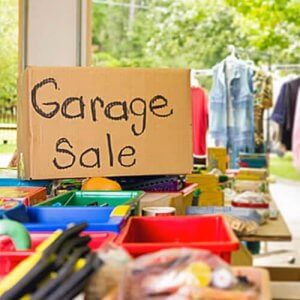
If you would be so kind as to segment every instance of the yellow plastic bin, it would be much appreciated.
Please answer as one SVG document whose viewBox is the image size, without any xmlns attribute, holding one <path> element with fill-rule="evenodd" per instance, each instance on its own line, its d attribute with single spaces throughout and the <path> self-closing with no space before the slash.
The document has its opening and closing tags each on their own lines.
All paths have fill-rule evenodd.
<svg viewBox="0 0 300 300">
<path fill-rule="evenodd" d="M 195 191 L 198 187 L 197 183 L 187 183 L 185 187 L 180 191 L 182 193 L 183 197 L 183 213 L 181 214 L 185 214 L 186 209 L 187 207 L 192 205 L 193 196 Z"/>
</svg>

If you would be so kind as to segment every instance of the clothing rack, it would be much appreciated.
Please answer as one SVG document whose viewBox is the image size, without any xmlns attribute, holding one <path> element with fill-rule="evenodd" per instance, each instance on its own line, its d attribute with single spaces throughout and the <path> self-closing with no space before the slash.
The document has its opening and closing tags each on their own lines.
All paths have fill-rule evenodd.
<svg viewBox="0 0 300 300">
<path fill-rule="evenodd" d="M 271 66 L 271 70 L 273 71 L 280 70 L 300 70 L 300 64 L 275 64 Z"/>
<path fill-rule="evenodd" d="M 248 50 L 240 48 L 236 48 L 236 51 L 238 55 L 241 53 L 247 54 L 247 55 L 251 56 L 256 55 L 267 59 L 267 63 L 269 71 L 271 71 L 272 63 L 272 55 L 269 53 L 264 51 L 252 50 Z"/>
<path fill-rule="evenodd" d="M 241 54 L 246 54 L 250 57 L 253 56 L 260 57 L 266 61 L 267 65 L 268 71 L 272 72 L 274 67 L 277 69 L 295 68 L 300 69 L 300 65 L 272 65 L 272 56 L 270 53 L 263 51 L 249 50 L 236 47 L 233 45 L 228 45 L 228 48 L 229 56 L 235 56 L 239 58 Z M 265 113 L 266 113 L 264 119 L 266 123 L 266 153 L 270 153 L 271 149 L 270 136 L 270 112 L 268 108 Z M 208 77 L 213 76 L 213 70 L 211 69 L 192 69 L 191 72 L 191 80 L 193 80 L 198 76 L 206 76 Z"/>
<path fill-rule="evenodd" d="M 213 76 L 213 70 L 211 69 L 191 69 L 191 76 Z"/>
<path fill-rule="evenodd" d="M 211 69 L 191 69 L 191 71 L 190 82 L 191 86 L 199 86 L 199 83 L 197 78 L 195 78 L 201 76 L 204 77 L 212 77 L 213 75 L 213 70 Z"/>
</svg>

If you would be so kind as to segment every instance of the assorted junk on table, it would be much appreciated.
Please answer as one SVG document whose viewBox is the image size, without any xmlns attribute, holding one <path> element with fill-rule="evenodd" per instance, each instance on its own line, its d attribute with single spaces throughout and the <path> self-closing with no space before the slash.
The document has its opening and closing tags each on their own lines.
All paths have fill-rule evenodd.
<svg viewBox="0 0 300 300">
<path fill-rule="evenodd" d="M 72 299 L 79 294 L 85 294 L 86 299 L 149 299 L 172 299 L 176 296 L 186 299 L 239 299 L 270 299 L 269 279 L 266 271 L 250 267 L 231 267 L 232 257 L 239 247 L 239 238 L 254 236 L 259 227 L 269 222 L 268 205 L 261 208 L 256 205 L 264 203 L 269 204 L 271 200 L 267 193 L 250 191 L 241 193 L 235 188 L 236 182 L 250 182 L 255 186 L 268 179 L 266 169 L 247 168 L 235 173 L 210 172 L 204 171 L 186 176 L 161 176 L 107 179 L 103 178 L 92 178 L 82 181 L 81 187 L 70 180 L 64 182 L 64 193 L 61 184 L 54 184 L 47 199 L 33 205 L 13 198 L 3 200 L 1 208 L 0 233 L 0 256 L 1 272 L 0 291 L 1 299 L 9 299 L 27 297 L 31 299 Z M 144 191 L 125 190 L 126 185 L 130 187 L 144 187 Z M 222 165 L 224 155 L 214 157 L 217 165 Z M 115 187 L 115 191 L 103 191 L 101 185 Z M 221 197 L 216 207 L 216 194 Z M 94 190 L 89 190 L 87 186 L 92 186 Z M 173 187 L 170 192 L 170 182 Z"/>
<path fill-rule="evenodd" d="M 126 126 L 135 132 L 139 126 L 138 120 L 142 120 L 141 125 L 151 127 L 152 141 L 147 140 L 147 133 L 130 137 L 136 146 L 144 146 L 136 149 L 122 142 L 122 148 L 117 155 L 111 150 L 120 146 L 117 138 L 112 141 L 108 139 L 107 160 L 93 163 L 93 155 L 99 153 L 91 147 L 78 158 L 79 165 L 71 173 L 63 168 L 51 171 L 51 180 L 19 180 L 14 172 L 7 172 L 6 178 L 0 178 L 0 299 L 72 299 L 81 294 L 86 300 L 100 299 L 110 300 L 125 299 L 230 299 L 263 300 L 271 299 L 268 271 L 250 266 L 240 266 L 245 263 L 241 256 L 245 242 L 261 242 L 261 232 L 275 242 L 274 232 L 284 221 L 269 192 L 268 156 L 264 116 L 273 103 L 272 80 L 270 73 L 239 57 L 232 47 L 230 55 L 210 70 L 193 70 L 191 91 L 186 72 L 172 73 L 173 77 L 185 75 L 183 92 L 178 94 L 176 105 L 162 96 L 151 100 L 149 110 L 161 123 L 142 115 L 132 101 L 128 107 L 136 120 Z M 284 83 L 272 117 L 282 126 L 282 140 L 288 149 L 300 133 L 300 105 L 295 97 L 299 87 L 299 79 Z M 165 115 L 179 117 L 180 107 L 186 112 L 181 120 L 185 130 L 191 128 L 193 133 L 182 140 L 175 135 L 170 137 L 170 146 L 166 138 L 162 145 L 166 162 L 161 158 L 156 165 L 156 157 L 160 155 L 160 136 L 156 139 L 155 135 L 163 125 L 166 136 L 170 125 L 181 133 L 182 128 Z M 61 168 L 71 154 L 61 145 L 82 149 L 77 137 L 72 145 L 63 140 L 57 149 L 57 156 L 53 161 L 59 161 Z M 208 93 L 194 78 L 202 76 L 212 76 L 212 89 Z M 167 154 L 174 150 L 175 144 L 181 144 L 182 154 L 171 165 Z M 300 166 L 299 143 L 294 142 L 295 164 Z M 174 167 L 184 155 L 186 174 Z M 40 179 L 43 173 L 30 153 L 31 162 Z M 83 163 L 90 168 L 99 167 L 92 176 L 84 173 Z M 108 132 L 115 123 L 107 120 L 101 126 Z M 103 162 L 109 170 L 109 177 L 98 177 L 105 174 L 101 168 Z M 117 102 L 105 109 L 109 112 L 111 119 L 115 118 L 112 108 Z M 132 95 L 124 85 L 122 99 Z M 155 81 L 155 89 L 149 94 L 160 92 L 161 85 Z M 193 153 L 199 164 L 192 164 L 192 138 L 194 142 Z M 210 148 L 207 136 L 208 130 L 215 144 Z M 260 251 L 252 245 L 247 244 L 252 254 Z M 155 165 L 151 172 L 143 171 L 148 164 Z M 181 103 L 182 95 L 188 101 L 192 95 L 192 103 Z M 113 168 L 115 161 L 121 162 L 117 173 Z M 136 171 L 125 172 L 129 167 L 136 167 Z M 108 89 L 109 97 L 117 97 Z M 118 125 L 118 137 L 123 136 Z M 102 103 L 96 98 L 94 105 Z M 61 80 L 69 83 L 70 77 Z M 142 167 L 135 165 L 142 161 Z"/>
</svg>

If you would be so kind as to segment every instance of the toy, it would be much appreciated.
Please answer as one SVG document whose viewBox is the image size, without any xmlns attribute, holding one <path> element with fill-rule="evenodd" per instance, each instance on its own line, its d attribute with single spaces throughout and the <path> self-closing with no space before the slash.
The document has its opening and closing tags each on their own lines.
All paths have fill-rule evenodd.
<svg viewBox="0 0 300 300">
<path fill-rule="evenodd" d="M 29 249 L 31 246 L 31 240 L 28 232 L 24 226 L 22 224 L 15 221 L 6 219 L 2 219 L 1 221 L 0 219 L 0 235 L 4 235 L 9 236 L 12 240 L 16 250 L 22 250 Z"/>
</svg>

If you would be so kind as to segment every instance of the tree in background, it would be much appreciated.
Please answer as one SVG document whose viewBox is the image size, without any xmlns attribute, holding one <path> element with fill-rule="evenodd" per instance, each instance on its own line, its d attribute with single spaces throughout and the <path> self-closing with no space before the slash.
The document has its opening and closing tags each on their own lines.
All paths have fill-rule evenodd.
<svg viewBox="0 0 300 300">
<path fill-rule="evenodd" d="M 177 1 L 167 0 L 161 1 L 157 0 L 156 3 L 149 13 L 152 19 L 156 19 L 153 30 L 152 37 L 146 46 L 147 56 L 153 54 L 157 65 L 167 66 L 201 68 L 210 67 L 228 54 L 227 45 L 232 43 L 238 47 L 246 47 L 248 43 L 247 38 L 241 31 L 238 25 L 234 23 L 235 13 L 235 9 L 227 6 L 223 1 L 213 0 L 191 1 Z M 164 4 L 164 10 L 160 5 Z"/>
<path fill-rule="evenodd" d="M 153 28 L 151 21 L 152 20 L 146 19 L 147 13 L 144 9 L 136 9 L 132 31 L 129 30 L 129 24 L 130 20 L 128 6 L 119 6 L 109 5 L 109 0 L 107 5 L 103 5 L 103 3 L 93 5 L 93 47 L 94 51 L 93 58 L 94 65 L 105 66 L 138 66 L 142 65 L 147 66 L 152 66 L 152 59 L 147 58 L 145 51 L 145 46 Z M 147 7 L 149 0 L 141 2 L 135 1 L 136 5 L 142 3 Z M 129 4 L 129 1 L 117 1 L 120 3 Z"/>
<path fill-rule="evenodd" d="M 18 0 L 0 0 L 0 105 L 2 106 L 8 103 L 8 102 L 12 104 L 16 102 L 17 86 L 18 60 Z"/>
<path fill-rule="evenodd" d="M 300 58 L 299 44 L 300 24 L 300 5 L 298 0 L 181 0 L 153 0 L 147 2 L 147 8 L 137 10 L 134 24 L 131 32 L 128 32 L 128 7 L 122 7 L 99 5 L 94 5 L 94 18 L 95 22 L 94 33 L 98 40 L 94 39 L 96 51 L 94 57 L 94 64 L 122 66 L 162 66 L 201 68 L 210 67 L 223 58 L 228 54 L 227 45 L 232 44 L 253 53 L 262 51 L 271 54 L 273 63 L 290 63 L 299 62 Z M 253 59 L 258 60 L 267 58 L 253 55 Z M 129 5 L 130 0 L 118 1 Z"/>
<path fill-rule="evenodd" d="M 254 0 L 250 1 L 246 0 L 225 0 L 230 6 L 235 8 L 237 12 L 235 21 L 241 24 L 241 29 L 244 34 L 249 37 L 249 46 L 256 50 L 266 51 L 272 55 L 276 63 L 299 63 L 300 59 L 300 0 Z"/>
</svg>

